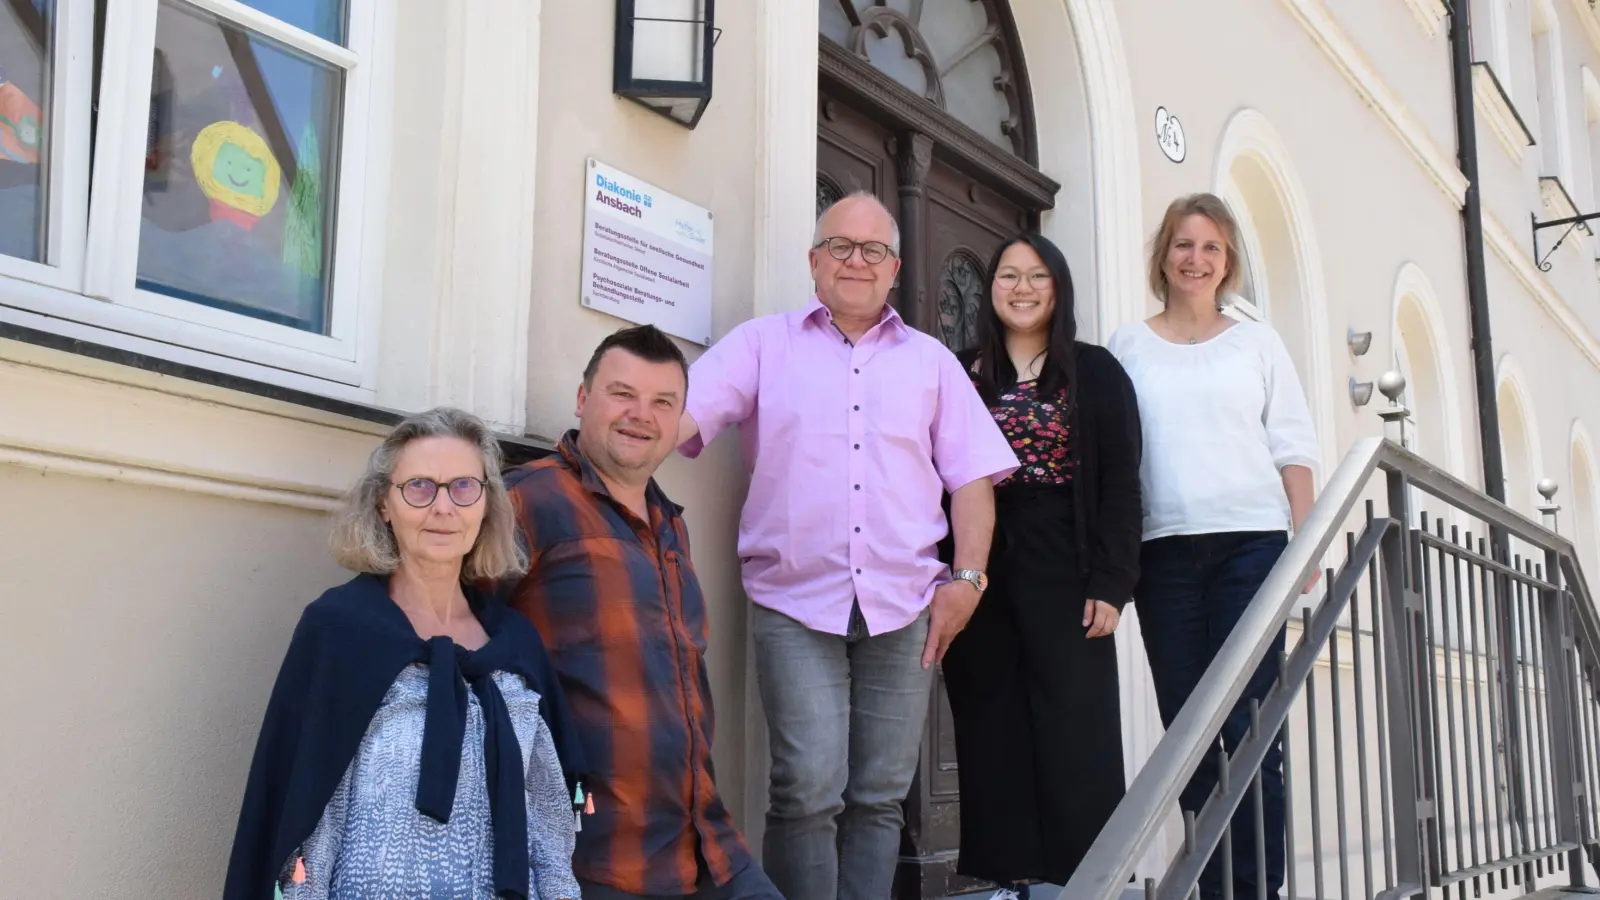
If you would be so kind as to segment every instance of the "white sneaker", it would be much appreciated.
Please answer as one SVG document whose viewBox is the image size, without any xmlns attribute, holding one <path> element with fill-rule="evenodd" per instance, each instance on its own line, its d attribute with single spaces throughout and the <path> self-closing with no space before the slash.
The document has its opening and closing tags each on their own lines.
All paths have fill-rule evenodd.
<svg viewBox="0 0 1600 900">
<path fill-rule="evenodd" d="M 1002 888 L 997 890 L 990 896 L 989 900 L 1019 900 L 1020 896 L 1016 890 L 1009 888 Z"/>
</svg>

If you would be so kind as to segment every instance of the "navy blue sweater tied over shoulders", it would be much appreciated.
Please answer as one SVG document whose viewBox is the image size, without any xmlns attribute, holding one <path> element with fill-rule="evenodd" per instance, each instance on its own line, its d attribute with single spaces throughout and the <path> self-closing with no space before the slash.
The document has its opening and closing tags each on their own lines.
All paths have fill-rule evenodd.
<svg viewBox="0 0 1600 900">
<path fill-rule="evenodd" d="M 507 608 L 500 597 L 467 587 L 467 598 L 490 640 L 477 651 L 465 651 L 445 636 L 423 641 L 389 595 L 386 578 L 361 575 L 328 591 L 306 608 L 295 630 L 271 696 L 249 774 L 224 889 L 224 900 L 272 900 L 277 877 L 314 831 L 390 687 L 405 667 L 418 662 L 429 666 L 428 696 L 415 807 L 421 815 L 448 822 L 456 793 L 465 729 L 468 688 L 478 697 L 484 716 L 484 751 L 494 839 L 492 868 L 497 897 L 525 900 L 530 890 L 525 774 L 520 750 L 507 707 L 491 675 L 498 670 L 519 676 L 540 696 L 540 711 L 548 725 L 572 796 L 577 799 L 585 767 L 581 746 L 539 634 L 525 618 Z"/>
</svg>

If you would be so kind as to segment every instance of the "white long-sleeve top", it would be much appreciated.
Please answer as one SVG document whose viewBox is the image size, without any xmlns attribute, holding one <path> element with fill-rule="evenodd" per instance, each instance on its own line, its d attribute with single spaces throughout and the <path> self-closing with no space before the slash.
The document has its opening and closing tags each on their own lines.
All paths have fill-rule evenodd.
<svg viewBox="0 0 1600 900">
<path fill-rule="evenodd" d="M 1284 343 L 1270 326 L 1252 321 L 1239 321 L 1212 339 L 1199 344 L 1177 344 L 1163 339 L 1141 320 L 1117 329 L 1107 346 L 1125 368 L 1137 392 L 1144 444 L 1141 473 L 1144 504 L 1143 539 L 1214 532 L 1284 530 L 1291 528 L 1290 509 L 1279 471 L 1286 465 L 1316 468 L 1319 458 L 1317 437 L 1302 388 Z"/>
</svg>

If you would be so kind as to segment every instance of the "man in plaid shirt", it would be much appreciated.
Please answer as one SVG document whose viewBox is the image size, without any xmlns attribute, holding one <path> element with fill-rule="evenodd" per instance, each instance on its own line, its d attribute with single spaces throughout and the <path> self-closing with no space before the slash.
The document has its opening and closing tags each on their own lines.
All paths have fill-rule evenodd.
<svg viewBox="0 0 1600 900">
<path fill-rule="evenodd" d="M 651 476 L 676 445 L 687 389 L 687 364 L 672 340 L 651 325 L 620 330 L 601 343 L 587 366 L 576 400 L 580 427 L 564 436 L 555 455 L 518 467 L 506 479 L 531 566 L 510 600 L 540 630 L 560 679 L 586 753 L 593 812 L 583 817 L 573 863 L 585 900 L 691 896 L 708 900 L 783 900 L 744 842 L 716 788 L 712 769 L 713 711 L 705 660 L 707 627 L 704 599 L 692 566 L 682 509 L 667 498 Z"/>
</svg>

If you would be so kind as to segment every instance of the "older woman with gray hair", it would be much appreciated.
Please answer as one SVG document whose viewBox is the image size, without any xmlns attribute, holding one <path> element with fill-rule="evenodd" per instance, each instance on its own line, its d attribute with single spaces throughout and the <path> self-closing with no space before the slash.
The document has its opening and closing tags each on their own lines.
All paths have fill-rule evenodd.
<svg viewBox="0 0 1600 900">
<path fill-rule="evenodd" d="M 331 541 L 336 560 L 361 574 L 309 604 L 296 628 L 266 711 L 247 785 L 224 890 L 226 900 L 357 898 L 499 898 L 571 900 L 580 894 L 570 866 L 579 809 L 583 806 L 583 755 L 537 631 L 487 587 L 526 569 L 501 475 L 499 446 L 482 420 L 455 409 L 435 409 L 406 419 L 379 445 L 338 515 Z"/>
</svg>

